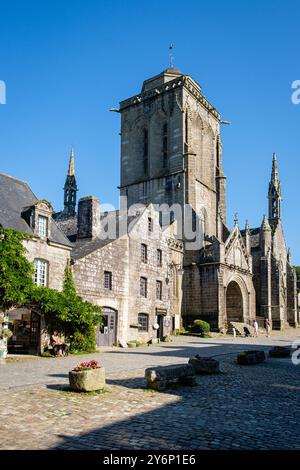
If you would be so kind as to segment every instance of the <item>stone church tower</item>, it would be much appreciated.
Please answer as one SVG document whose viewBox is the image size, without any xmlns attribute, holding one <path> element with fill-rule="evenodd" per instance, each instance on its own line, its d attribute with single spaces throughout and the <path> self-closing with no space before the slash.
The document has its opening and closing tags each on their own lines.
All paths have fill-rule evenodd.
<svg viewBox="0 0 300 470">
<path fill-rule="evenodd" d="M 169 68 L 160 74 L 145 81 L 139 94 L 120 103 L 120 111 L 122 116 L 121 131 L 121 196 L 127 196 L 129 208 L 132 204 L 140 203 L 167 204 L 171 206 L 177 203 L 183 210 L 185 253 L 184 258 L 183 313 L 185 322 L 189 323 L 199 317 L 209 322 L 214 329 L 221 329 L 230 321 L 249 322 L 255 318 L 255 294 L 252 278 L 252 262 L 249 237 L 244 240 L 238 227 L 237 220 L 231 232 L 226 225 L 226 179 L 222 170 L 222 146 L 220 134 L 220 115 L 213 105 L 205 98 L 199 85 L 190 77 L 173 68 Z M 195 236 L 186 232 L 187 214 L 191 213 L 192 232 L 201 234 L 201 241 L 194 249 L 189 249 L 189 241 Z"/>
<path fill-rule="evenodd" d="M 169 68 L 160 74 L 145 81 L 142 88 L 141 93 L 120 103 L 120 110 L 122 115 L 121 134 L 121 195 L 128 197 L 128 206 L 136 203 L 179 204 L 183 207 L 188 204 L 192 209 L 194 215 L 205 234 L 221 236 L 220 218 L 226 224 L 226 204 L 225 199 L 226 179 L 222 171 L 222 147 L 220 135 L 220 115 L 202 94 L 201 87 L 190 77 L 173 68 Z"/>
</svg>

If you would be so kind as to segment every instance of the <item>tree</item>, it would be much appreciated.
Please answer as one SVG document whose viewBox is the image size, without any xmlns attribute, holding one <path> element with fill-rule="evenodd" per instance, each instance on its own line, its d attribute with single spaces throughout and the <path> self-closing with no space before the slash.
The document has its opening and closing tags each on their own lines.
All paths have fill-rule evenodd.
<svg viewBox="0 0 300 470">
<path fill-rule="evenodd" d="M 34 271 L 32 264 L 28 261 L 25 255 L 26 250 L 22 243 L 22 240 L 30 239 L 30 235 L 24 233 L 20 233 L 12 229 L 5 229 L 0 226 L 0 306 L 5 310 L 25 304 L 28 299 L 29 292 L 33 287 L 33 280 L 32 278 Z"/>
</svg>

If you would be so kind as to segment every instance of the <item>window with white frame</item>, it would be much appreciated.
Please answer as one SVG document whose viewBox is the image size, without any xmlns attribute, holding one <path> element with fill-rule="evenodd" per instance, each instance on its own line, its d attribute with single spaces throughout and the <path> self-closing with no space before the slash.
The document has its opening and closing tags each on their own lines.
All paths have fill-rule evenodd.
<svg viewBox="0 0 300 470">
<path fill-rule="evenodd" d="M 48 262 L 44 260 L 40 259 L 36 259 L 34 260 L 35 272 L 34 277 L 34 281 L 37 286 L 47 286 L 48 282 Z"/>
<path fill-rule="evenodd" d="M 47 217 L 39 215 L 38 218 L 38 235 L 41 237 L 46 237 L 47 235 L 47 227 L 48 221 Z"/>
</svg>

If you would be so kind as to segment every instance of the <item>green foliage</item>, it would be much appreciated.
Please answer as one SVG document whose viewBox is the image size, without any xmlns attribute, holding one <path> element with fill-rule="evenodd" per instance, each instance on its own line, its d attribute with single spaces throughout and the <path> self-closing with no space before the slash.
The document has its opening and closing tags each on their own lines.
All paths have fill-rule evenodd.
<svg viewBox="0 0 300 470">
<path fill-rule="evenodd" d="M 101 308 L 83 300 L 77 293 L 70 269 L 66 268 L 63 291 L 59 292 L 53 289 L 35 286 L 33 281 L 34 267 L 26 258 L 26 250 L 22 243 L 23 240 L 28 240 L 30 236 L 11 229 L 4 229 L 0 227 L 0 306 L 6 310 L 12 307 L 21 306 L 36 307 L 45 315 L 46 328 L 51 335 L 53 330 L 58 330 L 70 344 L 70 350 L 95 351 L 95 329 L 97 324 L 102 322 Z"/>
<path fill-rule="evenodd" d="M 194 320 L 191 330 L 196 333 L 199 333 L 204 336 L 208 334 L 210 331 L 210 324 L 202 320 Z"/>
<path fill-rule="evenodd" d="M 49 350 L 45 350 L 41 355 L 42 357 L 51 358 L 53 357 L 53 355 Z"/>
<path fill-rule="evenodd" d="M 76 289 L 72 274 L 71 270 L 66 267 L 65 270 L 65 275 L 63 287 L 63 291 L 65 295 L 66 296 L 71 298 L 76 296 Z"/>
<path fill-rule="evenodd" d="M 74 333 L 70 347 L 70 352 L 75 353 L 82 352 L 86 352 L 90 353 L 95 352 L 96 348 L 95 347 L 95 335 L 94 331 L 91 330 L 88 335 L 82 333 L 78 331 Z"/>
<path fill-rule="evenodd" d="M 62 293 L 46 287 L 35 287 L 31 292 L 31 301 L 39 306 L 44 313 L 47 331 L 51 334 L 54 330 L 58 330 L 70 344 L 70 351 L 89 351 L 93 352 L 95 349 L 95 329 L 97 324 L 101 324 L 102 320 L 101 314 L 101 308 L 83 300 L 80 296 L 77 295 L 71 271 L 66 269 L 65 274 L 64 287 Z"/>
<path fill-rule="evenodd" d="M 5 310 L 15 306 L 22 305 L 27 301 L 29 292 L 33 286 L 33 282 L 32 278 L 34 270 L 32 264 L 25 257 L 26 250 L 21 241 L 31 238 L 26 234 L 18 232 L 12 229 L 4 229 L 0 226 L 0 305 Z"/>
</svg>

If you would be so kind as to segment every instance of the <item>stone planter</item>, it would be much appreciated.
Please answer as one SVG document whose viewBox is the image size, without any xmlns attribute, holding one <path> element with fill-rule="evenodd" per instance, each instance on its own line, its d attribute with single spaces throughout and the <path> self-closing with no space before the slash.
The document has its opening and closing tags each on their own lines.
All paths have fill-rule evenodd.
<svg viewBox="0 0 300 470">
<path fill-rule="evenodd" d="M 127 344 L 128 348 L 133 348 L 137 347 L 137 345 L 135 341 L 128 341 Z"/>
<path fill-rule="evenodd" d="M 6 358 L 7 356 L 7 352 L 8 354 L 7 350 L 0 350 L 0 358 Z"/>
<path fill-rule="evenodd" d="M 87 392 L 94 391 L 103 390 L 105 386 L 105 370 L 102 366 L 101 368 L 93 369 L 78 371 L 69 371 L 69 381 L 70 387 L 72 391 L 83 392 Z"/>
<path fill-rule="evenodd" d="M 252 365 L 256 364 L 261 363 L 265 360 L 265 352 L 261 350 L 251 350 L 249 351 L 245 351 L 237 355 L 237 363 L 240 365 Z"/>
<path fill-rule="evenodd" d="M 219 361 L 209 357 L 202 357 L 198 355 L 194 357 L 189 359 L 189 364 L 193 366 L 194 369 L 196 374 L 211 374 L 218 373 L 220 372 L 219 365 Z"/>
<path fill-rule="evenodd" d="M 285 358 L 290 357 L 290 353 L 291 353 L 290 349 L 288 347 L 276 346 L 270 350 L 269 353 L 269 357 L 276 358 Z"/>
</svg>

